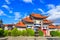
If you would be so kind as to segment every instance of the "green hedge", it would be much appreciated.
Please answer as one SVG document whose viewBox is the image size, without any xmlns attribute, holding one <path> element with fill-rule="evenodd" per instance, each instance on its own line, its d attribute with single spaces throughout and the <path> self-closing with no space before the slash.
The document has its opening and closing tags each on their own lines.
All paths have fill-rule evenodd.
<svg viewBox="0 0 60 40">
<path fill-rule="evenodd" d="M 1 27 L 0 29 L 0 37 L 3 37 L 4 35 L 4 33 L 3 35 L 4 31 Z"/>
<path fill-rule="evenodd" d="M 39 32 L 39 36 L 43 36 L 43 33 L 40 29 Z"/>
<path fill-rule="evenodd" d="M 17 35 L 20 36 L 21 36 L 22 32 L 23 31 L 18 30 Z"/>
<path fill-rule="evenodd" d="M 20 36 L 21 35 L 21 31 L 19 30 L 17 30 L 17 28 L 12 29 L 14 30 L 4 30 L 4 36 Z"/>
<path fill-rule="evenodd" d="M 17 28 L 15 28 L 11 30 L 2 30 L 0 27 L 0 36 L 4 36 L 2 35 L 7 36 L 34 36 L 35 34 L 34 30 L 29 28 L 25 30 L 17 30 Z M 40 29 L 39 31 L 39 35 L 42 36 L 43 36 L 43 33 Z"/>
<path fill-rule="evenodd" d="M 33 29 L 27 29 L 27 36 L 34 36 L 35 33 Z"/>
<path fill-rule="evenodd" d="M 8 30 L 4 30 L 4 36 L 8 36 Z"/>
<path fill-rule="evenodd" d="M 22 30 L 21 35 L 23 36 L 27 36 L 27 31 L 26 30 Z"/>
<path fill-rule="evenodd" d="M 4 35 L 7 36 L 34 36 L 35 33 L 33 29 L 29 29 L 23 30 L 17 30 L 17 28 L 12 29 L 14 30 L 4 30 Z"/>
<path fill-rule="evenodd" d="M 60 31 L 50 31 L 50 35 L 53 37 L 58 36 L 60 37 Z"/>
<path fill-rule="evenodd" d="M 13 28 L 15 29 L 11 30 L 11 36 L 18 36 L 18 32 L 17 28 Z"/>
<path fill-rule="evenodd" d="M 8 30 L 8 36 L 11 36 L 11 30 Z"/>
</svg>

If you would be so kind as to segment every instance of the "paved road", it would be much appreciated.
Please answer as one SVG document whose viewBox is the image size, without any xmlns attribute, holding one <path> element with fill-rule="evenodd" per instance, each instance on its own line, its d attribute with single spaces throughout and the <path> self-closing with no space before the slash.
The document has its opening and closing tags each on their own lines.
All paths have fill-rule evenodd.
<svg viewBox="0 0 60 40">
<path fill-rule="evenodd" d="M 60 38 L 47 38 L 47 40 L 60 40 Z"/>
<path fill-rule="evenodd" d="M 60 37 L 8 37 L 8 39 L 6 40 L 60 40 Z M 1 38 L 0 39 L 1 40 L 5 40 L 7 39 Z"/>
</svg>

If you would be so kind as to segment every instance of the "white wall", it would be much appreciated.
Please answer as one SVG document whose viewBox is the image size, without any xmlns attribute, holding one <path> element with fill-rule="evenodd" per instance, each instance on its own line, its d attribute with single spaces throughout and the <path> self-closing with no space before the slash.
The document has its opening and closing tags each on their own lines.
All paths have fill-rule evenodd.
<svg viewBox="0 0 60 40">
<path fill-rule="evenodd" d="M 29 23 L 31 24 L 26 24 L 26 26 L 33 26 L 33 24 Z"/>
<path fill-rule="evenodd" d="M 49 29 L 49 31 L 56 31 L 58 29 Z"/>
<path fill-rule="evenodd" d="M 26 30 L 26 28 L 16 28 L 19 30 Z"/>
<path fill-rule="evenodd" d="M 47 24 L 43 24 L 43 29 L 48 29 L 48 25 Z"/>
<path fill-rule="evenodd" d="M 34 18 L 34 23 L 39 24 L 41 24 L 41 20 L 35 20 Z"/>
<path fill-rule="evenodd" d="M 5 25 L 4 30 L 8 30 L 8 27 L 6 26 Z"/>
</svg>

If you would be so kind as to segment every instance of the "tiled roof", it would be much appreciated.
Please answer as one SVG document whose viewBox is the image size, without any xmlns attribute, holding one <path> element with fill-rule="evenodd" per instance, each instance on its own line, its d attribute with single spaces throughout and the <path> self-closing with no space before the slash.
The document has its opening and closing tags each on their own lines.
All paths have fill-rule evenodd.
<svg viewBox="0 0 60 40">
<path fill-rule="evenodd" d="M 26 27 L 26 26 L 23 22 L 19 22 L 15 25 L 21 27 Z"/>
<path fill-rule="evenodd" d="M 7 26 L 7 24 L 4 24 L 4 26 Z"/>
<path fill-rule="evenodd" d="M 23 19 L 24 21 L 28 22 L 32 22 L 33 24 L 33 20 L 29 17 L 27 17 Z"/>
<path fill-rule="evenodd" d="M 58 29 L 60 29 L 60 25 L 55 27 Z"/>
<path fill-rule="evenodd" d="M 46 19 L 45 20 L 44 18 L 43 23 L 47 23 L 47 24 L 51 23 L 51 21 Z"/>
<path fill-rule="evenodd" d="M 14 24 L 4 24 L 4 26 L 12 26 L 16 24 Z"/>
<path fill-rule="evenodd" d="M 48 25 L 50 26 L 48 27 L 53 29 L 57 27 L 54 25 Z"/>
<path fill-rule="evenodd" d="M 48 18 L 45 16 L 43 16 L 39 14 L 32 13 L 31 16 L 35 17 L 36 18 Z"/>
</svg>

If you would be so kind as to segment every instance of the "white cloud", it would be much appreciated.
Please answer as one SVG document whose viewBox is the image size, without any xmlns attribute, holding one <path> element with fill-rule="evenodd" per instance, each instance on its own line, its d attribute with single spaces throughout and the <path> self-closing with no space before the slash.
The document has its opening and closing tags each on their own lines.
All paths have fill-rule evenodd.
<svg viewBox="0 0 60 40">
<path fill-rule="evenodd" d="M 6 5 L 2 5 L 2 7 L 7 9 L 10 10 L 10 8 Z"/>
<path fill-rule="evenodd" d="M 54 6 L 56 5 L 50 4 L 46 6 L 48 7 L 46 8 L 50 9 L 46 12 L 40 8 L 34 10 L 38 10 L 41 11 L 43 15 L 46 15 L 47 13 L 48 17 L 48 18 L 46 19 L 51 20 L 55 23 L 53 24 L 60 24 L 60 5 Z"/>
<path fill-rule="evenodd" d="M 14 12 L 15 18 L 15 20 L 18 20 L 22 18 L 22 14 L 21 16 L 20 12 Z"/>
<path fill-rule="evenodd" d="M 46 6 L 50 9 L 55 9 L 55 5 L 51 4 L 50 4 Z"/>
<path fill-rule="evenodd" d="M 45 14 L 47 14 L 43 9 L 39 8 L 33 10 L 36 11 L 40 11 L 42 15 L 44 15 L 49 16 Z"/>
<path fill-rule="evenodd" d="M 14 12 L 15 18 L 15 20 L 21 20 L 26 17 L 28 16 L 27 13 L 22 14 L 21 12 Z"/>
<path fill-rule="evenodd" d="M 47 18 L 53 20 L 54 20 L 58 18 L 60 18 L 60 11 L 59 13 L 57 9 L 53 9 L 51 10 L 50 10 L 46 13 L 49 13 L 51 15 Z"/>
<path fill-rule="evenodd" d="M 46 13 L 40 8 L 37 9 L 43 13 Z"/>
<path fill-rule="evenodd" d="M 0 16 L 5 16 L 11 18 L 11 16 L 8 16 L 8 15 L 4 13 L 4 11 L 0 9 Z"/>
<path fill-rule="evenodd" d="M 60 6 L 55 6 L 55 8 L 53 8 L 46 12 L 50 15 L 48 18 L 48 19 L 52 19 L 53 20 L 59 18 L 60 18 Z"/>
<path fill-rule="evenodd" d="M 6 3 L 9 4 L 10 4 L 10 1 L 9 0 L 5 0 Z"/>
<path fill-rule="evenodd" d="M 3 5 L 1 6 L 9 11 L 9 13 L 13 13 L 13 12 L 9 6 L 7 5 Z"/>
<path fill-rule="evenodd" d="M 2 15 L 6 16 L 6 15 L 1 9 L 0 12 L 0 16 L 4 16 Z"/>
<path fill-rule="evenodd" d="M 60 23 L 52 23 L 55 25 L 60 25 Z"/>
<path fill-rule="evenodd" d="M 51 21 L 55 22 L 55 24 L 60 24 L 59 20 L 60 22 L 60 5 L 54 6 L 55 5 L 51 6 L 47 6 L 51 8 L 50 10 L 45 13 L 48 13 L 49 15 L 50 16 L 46 19 L 53 20 Z"/>
<path fill-rule="evenodd" d="M 22 0 L 26 3 L 32 3 L 32 0 Z"/>
</svg>

